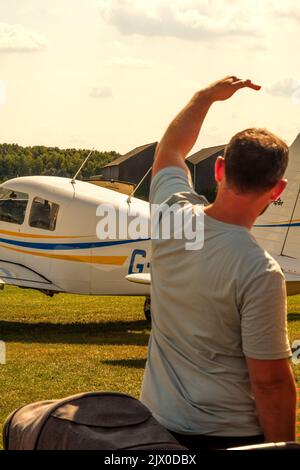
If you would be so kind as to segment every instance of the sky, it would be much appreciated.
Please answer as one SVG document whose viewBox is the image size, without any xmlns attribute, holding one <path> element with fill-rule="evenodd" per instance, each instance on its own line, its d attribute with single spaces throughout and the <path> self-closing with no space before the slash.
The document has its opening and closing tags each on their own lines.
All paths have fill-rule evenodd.
<svg viewBox="0 0 300 470">
<path fill-rule="evenodd" d="M 249 78 L 262 86 L 262 91 L 242 90 L 229 101 L 214 104 L 202 128 L 201 134 L 192 152 L 204 147 L 226 143 L 233 134 L 248 127 L 265 127 L 276 133 L 290 144 L 300 132 L 300 0 L 113 0 L 0 0 L 0 142 L 17 143 L 21 145 L 44 145 L 65 148 L 96 148 L 101 151 L 112 150 L 124 153 L 140 145 L 160 140 L 168 124 L 197 90 L 227 75 Z"/>
</svg>

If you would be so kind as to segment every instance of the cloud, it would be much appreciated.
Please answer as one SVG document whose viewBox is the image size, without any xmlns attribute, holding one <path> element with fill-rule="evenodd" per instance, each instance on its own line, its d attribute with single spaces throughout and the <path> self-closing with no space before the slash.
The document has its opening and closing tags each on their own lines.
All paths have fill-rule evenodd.
<svg viewBox="0 0 300 470">
<path fill-rule="evenodd" d="M 109 86 L 100 86 L 98 87 L 93 87 L 90 93 L 90 97 L 95 98 L 112 98 L 114 95 L 113 89 Z"/>
<path fill-rule="evenodd" d="M 300 9 L 299 0 L 284 0 L 284 2 L 281 0 L 270 0 L 269 3 L 269 10 L 273 17 L 280 19 L 285 19 L 294 21 L 299 22 L 300 20 Z"/>
<path fill-rule="evenodd" d="M 156 68 L 156 65 L 152 62 L 148 60 L 139 59 L 128 57 L 118 57 L 110 59 L 106 64 L 114 68 L 127 69 L 131 69 L 135 70 L 140 69 L 152 69 Z"/>
<path fill-rule="evenodd" d="M 47 41 L 43 36 L 31 30 L 25 28 L 21 25 L 12 24 L 0 23 L 0 53 L 19 53 L 36 52 L 46 50 L 48 46 Z"/>
<path fill-rule="evenodd" d="M 124 35 L 138 34 L 145 36 L 173 37 L 193 41 L 200 40 L 204 41 L 231 36 L 253 36 L 259 34 L 255 19 L 255 15 L 249 16 L 246 11 L 239 7 L 240 3 L 245 4 L 249 10 L 251 6 L 248 0 L 244 0 L 238 3 L 227 0 L 222 1 L 218 0 L 213 3 L 206 0 L 191 1 L 175 0 L 167 3 L 163 0 L 154 0 L 150 3 L 140 0 L 99 0 L 99 10 L 103 20 L 117 28 Z"/>
<path fill-rule="evenodd" d="M 274 96 L 286 97 L 293 98 L 300 88 L 300 82 L 299 78 L 298 80 L 294 78 L 285 78 L 274 83 L 266 88 L 266 91 L 270 94 Z"/>
</svg>

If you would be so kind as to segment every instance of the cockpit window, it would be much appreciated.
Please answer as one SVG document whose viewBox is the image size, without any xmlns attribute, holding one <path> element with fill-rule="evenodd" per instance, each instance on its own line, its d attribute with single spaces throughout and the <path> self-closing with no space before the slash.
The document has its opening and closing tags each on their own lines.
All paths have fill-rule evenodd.
<svg viewBox="0 0 300 470">
<path fill-rule="evenodd" d="M 16 191 L 6 188 L 2 187 L 0 190 L 0 221 L 18 224 L 22 224 L 24 221 L 26 209 L 28 202 L 28 194 L 21 192 Z"/>
<path fill-rule="evenodd" d="M 33 200 L 30 213 L 29 222 L 29 226 L 53 231 L 55 230 L 59 206 L 58 204 L 43 199 L 36 196 Z"/>
</svg>

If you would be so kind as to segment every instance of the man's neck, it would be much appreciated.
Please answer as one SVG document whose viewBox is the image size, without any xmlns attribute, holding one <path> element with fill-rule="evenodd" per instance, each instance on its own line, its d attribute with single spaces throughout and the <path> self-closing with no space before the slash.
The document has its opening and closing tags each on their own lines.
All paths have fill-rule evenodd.
<svg viewBox="0 0 300 470">
<path fill-rule="evenodd" d="M 242 195 L 237 195 L 231 191 L 227 191 L 225 190 L 218 194 L 214 203 L 204 208 L 204 211 L 208 216 L 225 223 L 237 225 L 250 229 L 254 223 L 260 211 L 258 210 L 256 201 L 254 202 L 251 197 Z"/>
<path fill-rule="evenodd" d="M 248 229 L 251 229 L 252 225 L 253 225 L 254 221 L 253 219 L 249 220 L 249 218 L 245 217 L 241 214 L 236 214 L 226 213 L 214 204 L 213 203 L 212 205 L 205 207 L 204 211 L 206 215 L 224 223 L 238 225 L 244 227 Z"/>
</svg>

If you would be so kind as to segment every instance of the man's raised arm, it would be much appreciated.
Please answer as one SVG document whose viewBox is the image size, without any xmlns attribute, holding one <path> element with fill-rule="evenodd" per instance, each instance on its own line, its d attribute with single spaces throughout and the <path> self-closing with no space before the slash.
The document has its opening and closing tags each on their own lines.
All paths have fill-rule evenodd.
<svg viewBox="0 0 300 470">
<path fill-rule="evenodd" d="M 189 152 L 195 144 L 203 122 L 209 109 L 213 102 L 227 100 L 238 90 L 246 87 L 254 90 L 258 90 L 262 87 L 252 84 L 251 80 L 241 80 L 234 76 L 230 76 L 212 84 L 206 88 L 196 93 L 190 101 L 180 113 L 175 118 L 170 124 L 157 148 L 152 172 L 153 176 L 160 170 L 169 166 L 177 166 L 187 171 L 186 165 L 184 161 Z"/>
</svg>

